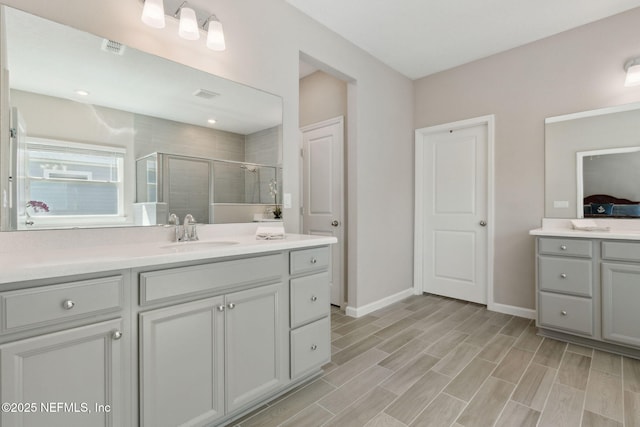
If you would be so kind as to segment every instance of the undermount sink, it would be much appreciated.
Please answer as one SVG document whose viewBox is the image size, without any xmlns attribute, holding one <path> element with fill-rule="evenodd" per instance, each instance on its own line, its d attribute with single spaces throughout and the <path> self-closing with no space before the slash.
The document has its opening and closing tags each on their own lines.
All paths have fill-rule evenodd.
<svg viewBox="0 0 640 427">
<path fill-rule="evenodd" d="M 191 241 L 189 242 L 177 242 L 170 244 L 162 246 L 159 248 L 175 251 L 177 252 L 195 250 L 204 250 L 210 248 L 220 247 L 224 247 L 238 244 L 240 242 L 232 241 Z"/>
</svg>

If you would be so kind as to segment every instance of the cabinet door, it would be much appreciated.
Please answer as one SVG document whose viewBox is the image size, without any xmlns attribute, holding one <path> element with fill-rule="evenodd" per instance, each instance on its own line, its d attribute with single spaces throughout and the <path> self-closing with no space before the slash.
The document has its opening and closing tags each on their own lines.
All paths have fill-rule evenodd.
<svg viewBox="0 0 640 427">
<path fill-rule="evenodd" d="M 284 283 L 279 283 L 226 295 L 226 337 L 227 341 L 226 362 L 226 381 L 227 411 L 232 411 L 274 389 L 284 383 L 288 365 L 287 308 L 288 303 Z"/>
<path fill-rule="evenodd" d="M 1 376 L 0 401 L 22 405 L 29 404 L 29 411 L 1 412 L 1 425 L 30 427 L 45 426 L 83 427 L 100 426 L 126 426 L 123 414 L 125 405 L 130 404 L 123 400 L 123 386 L 121 373 L 123 357 L 121 340 L 118 334 L 122 329 L 122 321 L 118 319 L 18 341 L 0 346 L 0 366 Z"/>
<path fill-rule="evenodd" d="M 638 305 L 640 301 L 640 266 L 627 264 L 602 263 L 602 292 L 603 316 L 602 320 L 603 332 L 603 338 L 610 341 L 640 347 L 640 311 Z"/>
<path fill-rule="evenodd" d="M 204 425 L 224 415 L 223 346 L 223 333 L 224 309 L 222 296 L 145 312 L 140 315 L 140 404 L 141 425 L 151 427 Z"/>
</svg>

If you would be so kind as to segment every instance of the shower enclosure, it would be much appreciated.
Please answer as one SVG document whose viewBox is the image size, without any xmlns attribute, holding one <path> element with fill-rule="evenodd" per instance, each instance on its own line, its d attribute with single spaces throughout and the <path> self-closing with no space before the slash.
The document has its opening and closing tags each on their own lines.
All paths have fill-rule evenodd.
<svg viewBox="0 0 640 427">
<path fill-rule="evenodd" d="M 275 207 L 280 205 L 280 195 L 272 190 L 281 182 L 283 168 L 276 166 L 215 159 L 182 156 L 157 152 L 136 160 L 136 184 L 137 202 L 135 206 L 136 223 L 144 224 L 166 224 L 169 214 L 173 213 L 182 218 L 190 212 L 199 223 L 215 223 L 248 222 L 262 218 L 267 219 Z"/>
</svg>

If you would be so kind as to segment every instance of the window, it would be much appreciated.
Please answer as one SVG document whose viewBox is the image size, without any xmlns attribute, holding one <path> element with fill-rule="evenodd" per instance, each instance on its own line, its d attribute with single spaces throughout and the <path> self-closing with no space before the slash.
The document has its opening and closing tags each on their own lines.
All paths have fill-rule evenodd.
<svg viewBox="0 0 640 427">
<path fill-rule="evenodd" d="M 17 221 L 28 226 L 76 226 L 88 224 L 115 224 L 124 222 L 123 180 L 125 148 L 82 143 L 74 143 L 27 137 L 24 145 L 18 154 L 18 197 L 19 214 L 26 221 Z"/>
</svg>

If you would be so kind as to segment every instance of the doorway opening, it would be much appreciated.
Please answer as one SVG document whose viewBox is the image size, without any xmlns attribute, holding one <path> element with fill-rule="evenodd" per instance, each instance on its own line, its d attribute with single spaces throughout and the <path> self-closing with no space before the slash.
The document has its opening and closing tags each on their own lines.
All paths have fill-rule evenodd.
<svg viewBox="0 0 640 427">
<path fill-rule="evenodd" d="M 356 230 L 349 225 L 349 191 L 353 183 L 349 176 L 349 165 L 355 158 L 349 154 L 352 149 L 355 116 L 352 112 L 356 87 L 354 80 L 329 66 L 301 52 L 300 57 L 299 105 L 300 149 L 300 191 L 301 209 L 300 216 L 301 232 L 307 234 L 332 235 L 338 238 L 338 243 L 331 247 L 330 277 L 332 285 L 331 304 L 345 310 L 348 301 L 355 299 L 355 290 L 348 287 L 349 279 L 356 283 L 348 266 L 348 254 L 356 249 L 349 245 L 349 237 Z"/>
</svg>

